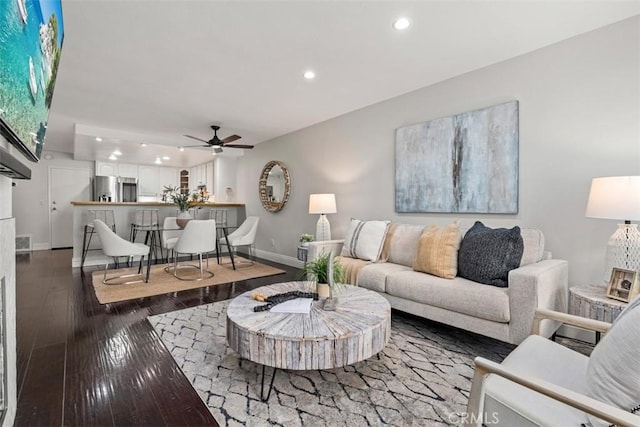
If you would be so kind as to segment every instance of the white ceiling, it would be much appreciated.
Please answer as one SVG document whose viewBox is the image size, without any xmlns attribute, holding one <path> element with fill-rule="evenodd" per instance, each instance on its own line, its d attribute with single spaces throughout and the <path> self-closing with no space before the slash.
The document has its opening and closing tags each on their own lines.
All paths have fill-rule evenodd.
<svg viewBox="0 0 640 427">
<path fill-rule="evenodd" d="M 545 46 L 640 13 L 640 1 L 413 1 L 316 2 L 308 1 L 94 1 L 63 0 L 65 38 L 47 134 L 45 149 L 74 153 L 78 160 L 105 160 L 112 147 L 121 147 L 123 162 L 152 163 L 155 158 L 140 147 L 141 142 L 163 145 L 157 150 L 171 150 L 179 155 L 176 147 L 198 143 L 181 135 L 191 134 L 208 140 L 212 135 L 209 125 L 219 123 L 221 139 L 234 133 L 243 137 L 235 143 L 256 144 L 340 115 Z M 175 165 L 190 165 L 205 162 L 210 151 L 195 151 L 191 156 L 175 157 Z M 391 28 L 393 20 L 406 15 L 413 25 L 401 33 Z M 301 76 L 306 69 L 314 69 L 318 78 L 308 82 Z M 225 155 L 241 155 L 243 150 L 225 149 Z M 95 136 L 103 136 L 102 148 L 96 146 Z"/>
</svg>

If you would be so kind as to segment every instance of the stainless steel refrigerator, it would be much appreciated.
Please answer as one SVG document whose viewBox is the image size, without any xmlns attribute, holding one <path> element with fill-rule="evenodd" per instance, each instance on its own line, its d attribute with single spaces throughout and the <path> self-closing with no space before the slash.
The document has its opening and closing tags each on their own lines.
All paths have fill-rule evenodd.
<svg viewBox="0 0 640 427">
<path fill-rule="evenodd" d="M 118 186 L 117 177 L 113 176 L 95 176 L 94 181 L 93 201 L 114 202 L 119 202 L 118 191 Z"/>
</svg>

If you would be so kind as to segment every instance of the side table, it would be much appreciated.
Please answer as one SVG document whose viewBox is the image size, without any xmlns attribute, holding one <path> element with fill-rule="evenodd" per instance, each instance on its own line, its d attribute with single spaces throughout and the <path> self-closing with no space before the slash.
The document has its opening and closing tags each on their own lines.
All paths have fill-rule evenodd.
<svg viewBox="0 0 640 427">
<path fill-rule="evenodd" d="M 297 249 L 297 259 L 304 262 L 306 265 L 308 253 L 308 246 L 298 246 Z"/>
<path fill-rule="evenodd" d="M 606 296 L 606 287 L 602 286 L 580 286 L 570 288 L 569 313 L 575 315 L 611 323 L 614 321 L 626 306 L 626 302 L 611 299 Z M 596 344 L 600 339 L 600 333 L 596 331 Z"/>
</svg>

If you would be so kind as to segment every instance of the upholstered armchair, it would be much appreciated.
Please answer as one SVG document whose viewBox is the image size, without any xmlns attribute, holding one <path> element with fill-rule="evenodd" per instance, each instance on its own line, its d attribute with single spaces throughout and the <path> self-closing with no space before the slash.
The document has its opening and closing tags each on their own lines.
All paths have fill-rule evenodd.
<svg viewBox="0 0 640 427">
<path fill-rule="evenodd" d="M 594 349 L 589 357 L 540 336 L 532 335 L 527 338 L 500 364 L 479 357 L 475 359 L 475 371 L 467 411 L 461 418 L 468 425 L 527 426 L 588 426 L 599 427 L 614 424 L 618 426 L 640 426 L 640 415 L 633 415 L 640 410 L 640 374 L 636 364 L 640 358 L 640 298 L 636 298 L 612 324 L 542 309 L 537 310 L 532 333 L 537 334 L 541 319 L 551 319 L 582 328 L 606 334 Z"/>
</svg>

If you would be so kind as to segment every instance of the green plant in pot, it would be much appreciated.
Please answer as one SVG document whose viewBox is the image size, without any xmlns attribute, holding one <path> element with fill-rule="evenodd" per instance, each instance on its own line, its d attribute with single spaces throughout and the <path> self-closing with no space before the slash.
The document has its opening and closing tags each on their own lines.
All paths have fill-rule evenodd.
<svg viewBox="0 0 640 427">
<path fill-rule="evenodd" d="M 324 251 L 321 251 L 317 257 L 311 261 L 307 262 L 301 273 L 302 279 L 304 279 L 316 282 L 316 289 L 320 298 L 326 298 L 330 296 L 329 279 L 328 281 L 329 273 L 328 274 L 330 259 L 332 260 L 333 282 L 334 289 L 344 283 L 345 274 L 344 269 L 336 260 Z"/>
</svg>

